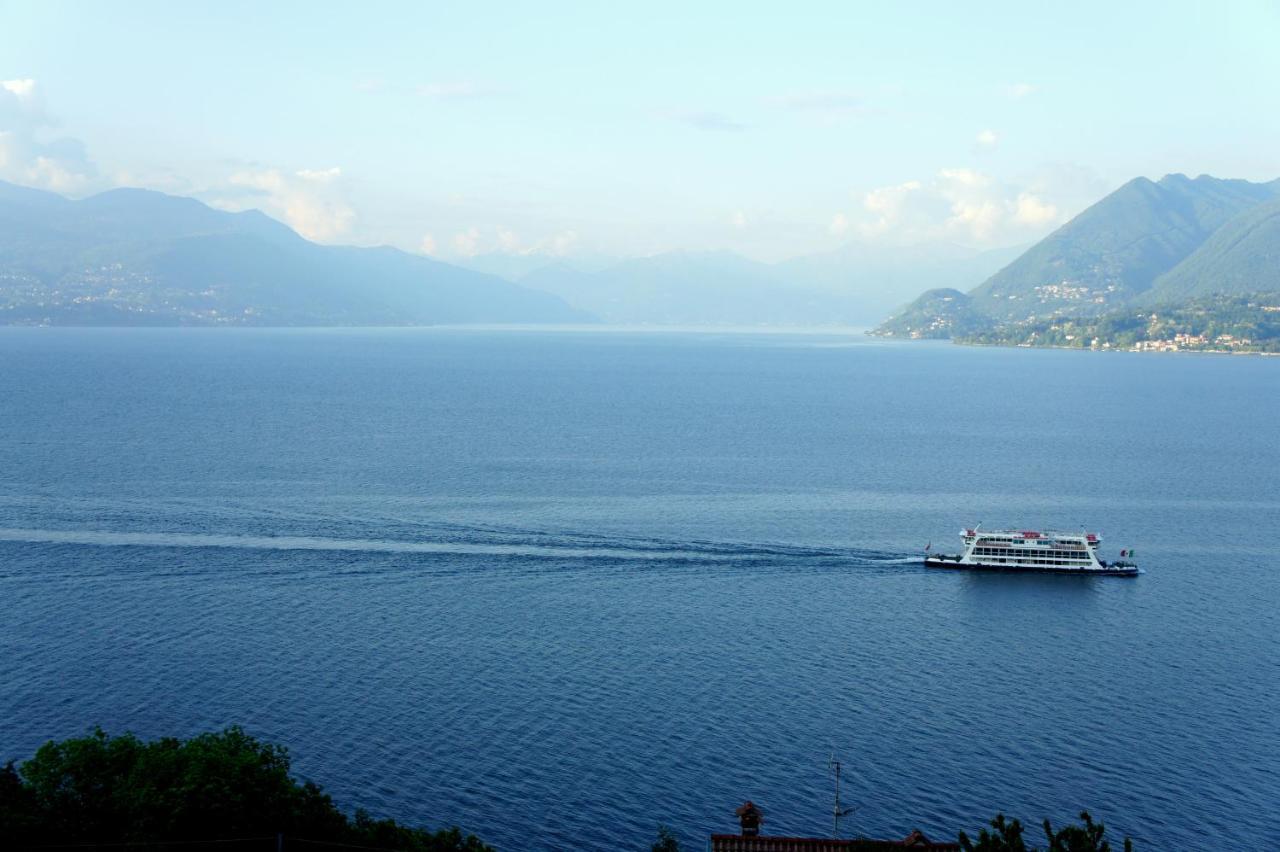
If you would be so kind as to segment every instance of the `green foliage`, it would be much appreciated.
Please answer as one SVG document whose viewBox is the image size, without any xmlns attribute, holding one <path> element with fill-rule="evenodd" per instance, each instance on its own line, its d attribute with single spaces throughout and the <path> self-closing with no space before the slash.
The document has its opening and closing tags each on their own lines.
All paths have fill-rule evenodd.
<svg viewBox="0 0 1280 852">
<path fill-rule="evenodd" d="M 1022 838 L 1024 828 L 1016 818 L 1009 822 L 1001 812 L 991 822 L 992 832 L 985 828 L 979 832 L 978 841 L 972 842 L 963 830 L 959 835 L 959 842 L 964 852 L 1029 852 Z"/>
<path fill-rule="evenodd" d="M 651 846 L 651 852 L 679 852 L 680 847 L 676 836 L 666 826 L 660 825 L 658 829 L 658 835 L 657 839 Z"/>
<path fill-rule="evenodd" d="M 1151 290 L 1150 299 L 1170 301 L 1215 293 L 1245 294 L 1265 290 L 1280 290 L 1280 198 L 1254 207 L 1236 216 L 1216 231 L 1180 264 L 1157 279 Z"/>
<path fill-rule="evenodd" d="M 1083 811 L 1080 815 L 1083 825 L 1068 825 L 1055 832 L 1047 819 L 1042 823 L 1048 847 L 1029 847 L 1023 837 L 1024 828 L 1018 819 L 1007 820 L 1003 814 L 998 814 L 991 822 L 992 831 L 985 828 L 980 831 L 977 841 L 973 841 L 962 831 L 959 836 L 959 842 L 964 852 L 1112 852 L 1112 847 L 1105 837 L 1105 826 L 1101 823 L 1095 823 L 1087 811 Z M 1132 852 L 1132 841 L 1126 837 L 1123 843 L 1123 852 Z"/>
<path fill-rule="evenodd" d="M 285 748 L 259 741 L 235 726 L 221 732 L 203 734 L 185 741 L 170 737 L 145 743 L 131 734 L 113 737 L 98 729 L 86 737 L 47 743 L 17 771 L 11 763 L 0 775 L 0 848 L 59 844 L 149 842 L 173 840 L 209 840 L 282 834 L 306 839 L 420 852 L 482 852 L 489 847 L 455 828 L 436 832 L 402 826 L 389 819 L 376 820 L 361 812 L 349 820 L 316 784 L 294 780 Z"/>
<path fill-rule="evenodd" d="M 32 793 L 23 783 L 13 763 L 9 762 L 0 772 L 0 845 L 4 845 L 5 839 L 25 838 L 33 836 L 37 826 L 35 802 Z"/>
<path fill-rule="evenodd" d="M 1048 819 L 1044 820 L 1043 826 L 1049 845 L 1046 852 L 1111 852 L 1112 846 L 1105 839 L 1105 826 L 1101 823 L 1095 823 L 1087 811 L 1082 811 L 1079 816 L 1084 825 L 1068 825 L 1055 833 Z M 1132 852 L 1132 841 L 1126 837 L 1123 843 L 1124 852 Z"/>
</svg>

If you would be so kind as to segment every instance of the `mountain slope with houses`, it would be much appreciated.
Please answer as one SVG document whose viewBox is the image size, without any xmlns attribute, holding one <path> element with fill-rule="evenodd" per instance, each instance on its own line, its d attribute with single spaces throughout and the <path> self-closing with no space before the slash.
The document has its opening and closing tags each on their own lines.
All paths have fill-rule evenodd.
<svg viewBox="0 0 1280 852">
<path fill-rule="evenodd" d="M 969 301 L 940 301 L 936 291 L 928 291 L 872 332 L 885 337 L 981 337 L 985 340 L 1022 339 L 1019 329 L 1107 315 L 1133 308 L 1172 305 L 1222 294 L 1238 296 L 1280 291 L 1280 180 L 1264 183 L 1170 174 L 1156 182 L 1139 177 L 1094 204 L 966 294 Z"/>
</svg>

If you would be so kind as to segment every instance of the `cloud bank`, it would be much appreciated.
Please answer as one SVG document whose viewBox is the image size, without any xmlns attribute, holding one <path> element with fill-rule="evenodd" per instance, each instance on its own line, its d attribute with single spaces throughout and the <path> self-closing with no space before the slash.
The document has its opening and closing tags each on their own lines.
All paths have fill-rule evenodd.
<svg viewBox="0 0 1280 852">
<path fill-rule="evenodd" d="M 305 238 L 320 242 L 333 242 L 348 234 L 355 219 L 355 212 L 346 200 L 340 167 L 323 169 L 303 169 L 291 173 L 274 168 L 242 169 L 230 174 L 225 186 L 218 188 L 210 203 L 223 209 L 238 210 L 257 208 L 282 220 Z"/>
<path fill-rule="evenodd" d="M 836 214 L 828 228 L 832 233 L 841 234 L 855 229 L 862 237 L 890 239 L 905 242 L 936 240 L 952 240 L 981 245 L 1009 244 L 1038 236 L 1047 228 L 1060 223 L 1065 217 L 1060 207 L 1046 196 L 1046 186 L 1009 183 L 972 169 L 950 168 L 941 170 L 927 180 L 914 180 L 873 189 L 862 195 L 860 212 Z"/>
<path fill-rule="evenodd" d="M 568 255 L 578 246 L 579 234 L 570 228 L 539 238 L 528 240 L 509 228 L 498 226 L 470 226 L 453 234 L 443 241 L 431 233 L 423 234 L 418 245 L 418 252 L 437 257 L 469 258 L 492 253 L 519 256 L 563 257 Z"/>
<path fill-rule="evenodd" d="M 88 157 L 84 145 L 77 139 L 55 135 L 56 122 L 45 110 L 36 79 L 25 78 L 0 81 L 0 179 L 69 194 L 77 194 L 92 188 L 98 171 Z"/>
</svg>

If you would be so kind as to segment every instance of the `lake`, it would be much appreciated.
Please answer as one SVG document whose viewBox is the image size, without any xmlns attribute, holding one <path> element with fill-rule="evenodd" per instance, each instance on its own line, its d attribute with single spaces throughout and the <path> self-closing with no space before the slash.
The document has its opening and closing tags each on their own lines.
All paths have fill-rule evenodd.
<svg viewBox="0 0 1280 852">
<path fill-rule="evenodd" d="M 105 730 L 183 736 L 232 724 L 290 748 L 297 773 L 325 785 L 341 806 L 433 826 L 456 823 L 503 849 L 646 849 L 663 822 L 696 850 L 710 833 L 736 830 L 732 809 L 749 797 L 762 806 L 769 834 L 830 833 L 832 751 L 844 762 L 845 834 L 900 837 L 915 827 L 942 838 L 975 831 L 999 810 L 1031 822 L 1072 820 L 1084 807 L 1147 850 L 1280 846 L 1280 589 L 1275 556 L 1280 520 L 1280 361 L 1268 358 L 993 349 L 879 341 L 853 335 L 429 329 L 313 330 L 0 329 L 0 761 L 28 758 L 42 741 Z M 985 525 L 1099 530 L 1107 559 L 1130 546 L 1147 573 L 1135 579 L 929 572 L 918 565 L 922 548 L 955 551 L 960 528 Z"/>
</svg>

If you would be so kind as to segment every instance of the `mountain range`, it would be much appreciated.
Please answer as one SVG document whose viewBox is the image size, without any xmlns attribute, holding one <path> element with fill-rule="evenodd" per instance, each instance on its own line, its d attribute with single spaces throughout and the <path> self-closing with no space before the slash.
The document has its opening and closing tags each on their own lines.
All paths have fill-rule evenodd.
<svg viewBox="0 0 1280 852">
<path fill-rule="evenodd" d="M 1132 305 L 1152 305 L 1215 295 L 1280 290 L 1280 180 L 1264 183 L 1170 174 L 1157 182 L 1137 177 L 1032 246 L 982 252 L 943 243 L 896 247 L 858 243 L 774 264 L 760 263 L 730 252 L 674 252 L 639 258 L 557 258 L 535 255 L 490 255 L 470 259 L 468 268 L 388 248 L 316 245 L 258 211 L 227 213 L 191 199 L 138 189 L 117 189 L 78 201 L 0 181 L 0 324 L 201 324 L 322 325 L 604 322 L 630 324 L 806 325 L 868 325 L 905 304 L 878 334 L 935 337 L 977 333 L 995 324 L 1101 314 Z"/>
<path fill-rule="evenodd" d="M 556 297 L 508 281 L 393 249 L 319 245 L 305 240 L 286 226 L 256 211 L 230 213 L 214 209 L 196 200 L 137 189 L 117 189 L 77 201 L 51 193 L 0 182 L 0 324 L 170 325 L 189 324 L 330 325 L 575 322 L 592 319 Z"/>
<path fill-rule="evenodd" d="M 469 259 L 465 267 L 395 250 L 314 244 L 260 211 L 224 212 L 193 199 L 138 189 L 116 189 L 78 201 L 0 181 L 0 324 L 171 325 L 196 324 L 313 325 L 602 322 L 628 324 L 794 325 L 870 325 L 927 287 L 972 287 L 1013 258 L 1018 249 L 983 252 L 943 243 L 896 248 L 852 243 L 833 251 L 766 265 L 730 252 L 674 252 L 639 258 L 579 256 L 570 260 L 537 255 L 487 255 Z"/>
<path fill-rule="evenodd" d="M 519 256 L 485 255 L 466 262 L 473 268 L 503 272 L 514 282 L 557 295 L 571 305 L 613 324 L 812 325 L 871 325 L 912 299 L 921 289 L 935 287 L 966 287 L 976 285 L 1022 252 L 1024 246 L 983 252 L 943 242 L 897 247 L 852 242 L 832 251 L 804 256 L 774 264 L 760 263 L 729 251 L 681 251 L 605 262 L 595 257 L 590 262 L 533 255 Z"/>
<path fill-rule="evenodd" d="M 1072 219 L 967 293 L 954 292 L 944 301 L 937 292 L 927 292 L 876 330 L 887 336 L 942 337 L 973 333 L 976 325 L 1027 322 L 1055 317 L 1099 315 L 1125 306 L 1169 304 L 1217 294 L 1245 294 L 1280 289 L 1280 180 L 1264 183 L 1172 174 L 1153 182 L 1143 177 L 1132 180 Z"/>
</svg>

